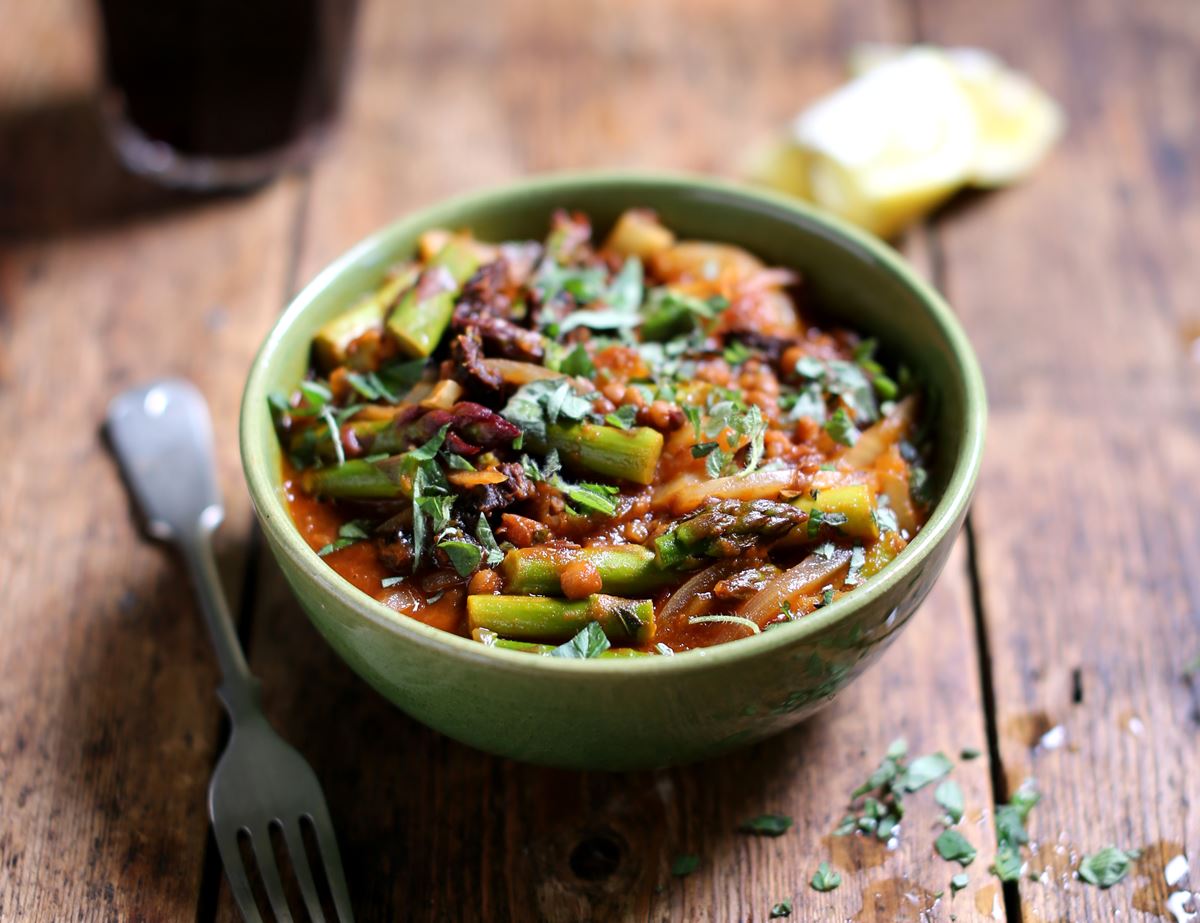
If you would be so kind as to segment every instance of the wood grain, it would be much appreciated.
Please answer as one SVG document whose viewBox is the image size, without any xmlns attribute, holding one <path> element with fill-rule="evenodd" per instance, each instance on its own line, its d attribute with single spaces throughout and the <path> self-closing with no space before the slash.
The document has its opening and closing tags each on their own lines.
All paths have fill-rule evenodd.
<svg viewBox="0 0 1200 923">
<path fill-rule="evenodd" d="M 204 798 L 219 727 L 213 658 L 181 570 L 169 554 L 139 538 L 113 464 L 102 447 L 100 426 L 108 399 L 121 389 L 166 374 L 191 377 L 211 401 L 220 453 L 220 476 L 231 514 L 220 551 L 231 599 L 238 601 L 250 518 L 237 459 L 235 426 L 239 388 L 256 341 L 281 302 L 295 219 L 298 186 L 286 181 L 260 196 L 146 213 L 109 180 L 118 172 L 100 145 L 73 143 L 90 137 L 90 45 L 85 4 L 21 5 L 28 31 L 9 6 L 0 43 L 6 116 L 0 117 L 0 204 L 8 237 L 0 250 L 0 432 L 6 488 L 0 497 L 0 920 L 180 920 L 194 917 L 207 827 Z"/>
<path fill-rule="evenodd" d="M 964 205 L 938 225 L 947 288 L 981 353 L 994 410 L 987 458 L 975 515 L 984 605 L 993 655 L 1002 764 L 1011 785 L 1035 775 L 1045 796 L 1031 820 L 1038 853 L 1030 868 L 1043 879 L 1020 884 L 1025 920 L 1169 920 L 1163 865 L 1178 853 L 1191 857 L 1193 889 L 1200 846 L 1200 744 L 1197 687 L 1184 677 L 1184 664 L 1200 652 L 1200 546 L 1195 525 L 1200 514 L 1200 393 L 1196 357 L 1200 179 L 1200 129 L 1193 104 L 1200 81 L 1200 8 L 1186 1 L 1139 4 L 1092 0 L 1064 5 L 928 3 L 922 8 L 926 35 L 937 42 L 982 42 L 1033 74 L 1067 107 L 1071 127 L 1063 145 L 1033 180 L 1017 189 Z M 1110 844 L 1147 850 L 1134 875 L 1106 893 L 1071 880 L 1079 854 Z M 1037 746 L 1039 735 L 1055 726 L 1063 729 L 1062 747 Z"/>
<path fill-rule="evenodd" d="M 933 854 L 936 813 L 931 792 L 923 792 L 894 854 L 856 840 L 830 840 L 851 789 L 873 769 L 891 739 L 904 733 L 916 751 L 986 745 L 965 558 L 960 549 L 930 602 L 892 651 L 827 713 L 794 733 L 714 763 L 656 774 L 610 775 L 548 771 L 494 759 L 432 734 L 384 704 L 335 660 L 304 619 L 270 563 L 264 565 L 253 625 L 252 662 L 263 678 L 269 715 L 315 764 L 338 822 L 352 892 L 362 920 L 764 920 L 779 899 L 794 898 L 796 920 L 990 920 L 1000 892 L 982 876 L 952 904 L 935 898 L 956 870 Z M 781 21 L 774 4 L 707 4 L 369 5 L 348 122 L 333 153 L 315 169 L 302 239 L 301 277 L 309 276 L 358 237 L 406 210 L 456 191 L 534 170 L 609 165 L 733 170 L 749 136 L 781 123 L 800 100 L 838 82 L 844 48 L 857 37 L 900 35 L 905 23 L 893 7 L 804 4 Z M 990 790 L 986 758 L 957 769 L 972 809 L 967 834 L 990 855 Z M 779 840 L 751 839 L 734 831 L 744 817 L 772 810 L 793 815 L 798 827 Z M 831 860 L 847 879 L 840 890 L 820 896 L 806 885 L 821 860 Z M 669 876 L 670 860 L 683 852 L 701 855 L 701 869 L 682 881 Z M 218 920 L 237 919 L 223 886 Z"/>
</svg>

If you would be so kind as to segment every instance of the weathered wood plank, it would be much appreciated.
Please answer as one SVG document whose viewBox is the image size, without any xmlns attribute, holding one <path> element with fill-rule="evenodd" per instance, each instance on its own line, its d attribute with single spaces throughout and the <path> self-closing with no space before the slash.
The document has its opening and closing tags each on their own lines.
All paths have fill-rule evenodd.
<svg viewBox="0 0 1200 923">
<path fill-rule="evenodd" d="M 0 920 L 179 920 L 194 917 L 207 827 L 204 798 L 218 730 L 215 666 L 189 588 L 173 558 L 138 537 L 114 465 L 103 449 L 99 428 L 108 399 L 122 388 L 165 374 L 187 375 L 211 401 L 219 450 L 220 476 L 231 514 L 220 545 L 230 594 L 236 602 L 250 517 L 237 458 L 236 419 L 240 388 L 254 346 L 281 302 L 296 210 L 297 183 L 288 181 L 257 197 L 184 207 L 139 218 L 140 200 L 124 198 L 102 145 L 73 143 L 94 136 L 86 100 L 90 78 L 87 4 L 22 4 L 7 10 L 0 40 L 5 112 L 0 123 L 22 130 L 0 132 L 0 171 L 5 232 L 38 237 L 21 244 L 10 236 L 0 252 L 0 427 L 6 488 L 0 495 L 0 889 Z"/>
<path fill-rule="evenodd" d="M 1002 761 L 1010 786 L 1033 774 L 1046 796 L 1031 820 L 1039 855 L 1030 866 L 1043 880 L 1020 884 L 1027 920 L 1169 919 L 1164 864 L 1178 853 L 1191 858 L 1193 890 L 1200 847 L 1200 744 L 1197 687 L 1182 675 L 1185 663 L 1200 652 L 1200 549 L 1195 526 L 1200 510 L 1200 406 L 1194 338 L 1200 329 L 1195 299 L 1200 273 L 1194 254 L 1200 246 L 1200 125 L 1195 118 L 1195 92 L 1200 83 L 1200 8 L 1188 2 L 1137 4 L 1095 0 L 1064 5 L 927 3 L 922 11 L 926 37 L 938 42 L 986 44 L 1036 76 L 1066 105 L 1071 125 L 1063 146 L 1027 185 L 964 206 L 939 228 L 948 288 L 981 353 L 993 406 L 989 451 L 976 512 L 984 605 L 993 650 Z M 1070 879 L 1078 855 L 1111 843 L 1148 852 L 1128 881 L 1105 893 Z M 1036 746 L 1041 733 L 1061 726 L 1063 746 Z"/>
<path fill-rule="evenodd" d="M 656 774 L 606 775 L 548 771 L 490 758 L 426 731 L 378 699 L 340 665 L 307 624 L 271 565 L 264 568 L 254 620 L 253 653 L 270 716 L 315 764 L 337 819 L 352 892 L 362 920 L 764 920 L 775 901 L 795 898 L 795 920 L 989 919 L 999 891 L 982 876 L 953 903 L 932 898 L 957 870 L 933 855 L 936 814 L 931 792 L 922 792 L 894 854 L 854 840 L 829 840 L 851 790 L 873 768 L 892 738 L 905 733 L 916 751 L 986 745 L 964 556 L 959 550 L 930 602 L 890 653 L 827 713 L 793 733 L 714 763 Z M 307 277 L 358 237 L 410 208 L 456 191 L 531 170 L 610 165 L 732 170 L 749 137 L 779 124 L 804 99 L 839 80 L 843 49 L 853 37 L 900 35 L 905 22 L 896 9 L 804 3 L 781 18 L 774 4 L 696 4 L 373 4 L 365 9 L 364 41 L 347 124 L 331 157 L 316 167 L 304 234 L 301 277 Z M 986 851 L 991 840 L 987 760 L 958 768 L 970 808 L 967 834 Z M 739 820 L 768 810 L 792 814 L 798 828 L 779 840 L 750 839 L 734 832 Z M 818 863 L 829 858 L 847 879 L 833 894 L 819 895 L 806 886 Z M 669 863 L 680 852 L 701 855 L 701 869 L 685 880 L 670 878 Z M 217 919 L 237 919 L 224 887 Z"/>
</svg>

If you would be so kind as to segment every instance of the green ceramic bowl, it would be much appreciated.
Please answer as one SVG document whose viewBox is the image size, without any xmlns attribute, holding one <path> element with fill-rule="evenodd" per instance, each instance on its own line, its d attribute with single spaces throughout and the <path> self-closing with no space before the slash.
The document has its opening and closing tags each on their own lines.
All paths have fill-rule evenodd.
<svg viewBox="0 0 1200 923">
<path fill-rule="evenodd" d="M 290 304 L 264 342 L 251 369 L 242 404 L 239 441 L 249 490 L 271 550 L 307 615 L 342 658 L 377 690 L 417 720 L 471 746 L 521 760 L 575 768 L 634 769 L 694 761 L 755 741 L 794 725 L 828 703 L 886 647 L 913 614 L 941 570 L 965 516 L 980 463 L 985 424 L 985 393 L 974 353 L 947 306 L 896 253 L 877 240 L 794 201 L 694 176 L 601 173 L 544 177 L 468 195 L 409 216 L 363 241 L 328 266 Z M 494 649 L 426 626 L 365 596 L 336 574 L 304 542 L 289 518 L 281 485 L 280 455 L 268 412 L 268 392 L 292 389 L 306 369 L 311 336 L 320 325 L 378 282 L 390 263 L 411 254 L 420 231 L 439 226 L 471 228 L 481 239 L 541 238 L 556 206 L 584 210 L 602 234 L 622 209 L 649 206 L 680 236 L 741 244 L 771 264 L 798 269 L 826 313 L 880 341 L 885 359 L 917 370 L 930 396 L 938 449 L 932 469 L 940 497 L 925 528 L 892 564 L 860 588 L 804 619 L 746 639 L 668 658 L 577 662 Z"/>
</svg>

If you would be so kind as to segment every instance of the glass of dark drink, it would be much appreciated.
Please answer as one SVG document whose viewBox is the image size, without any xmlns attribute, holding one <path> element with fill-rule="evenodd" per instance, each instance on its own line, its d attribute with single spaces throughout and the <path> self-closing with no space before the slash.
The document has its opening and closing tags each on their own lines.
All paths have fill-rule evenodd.
<svg viewBox="0 0 1200 923">
<path fill-rule="evenodd" d="M 283 169 L 309 161 L 335 121 L 340 104 L 356 9 L 356 0 L 99 0 L 105 42 L 103 108 L 108 131 L 119 157 L 130 170 L 170 186 L 202 190 L 248 188 L 263 183 Z"/>
</svg>

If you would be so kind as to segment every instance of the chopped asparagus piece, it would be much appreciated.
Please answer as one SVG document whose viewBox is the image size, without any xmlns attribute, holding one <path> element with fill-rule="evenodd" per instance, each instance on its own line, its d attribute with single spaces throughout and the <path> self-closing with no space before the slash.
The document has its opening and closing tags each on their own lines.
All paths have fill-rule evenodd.
<svg viewBox="0 0 1200 923">
<path fill-rule="evenodd" d="M 807 518 L 805 514 L 791 505 L 763 499 L 750 501 L 728 499 L 711 504 L 680 522 L 669 531 L 655 540 L 656 555 L 659 566 L 667 570 L 700 566 L 706 558 L 733 557 L 760 540 L 782 537 Z"/>
<path fill-rule="evenodd" d="M 372 330 L 382 329 L 385 317 L 392 304 L 403 291 L 413 285 L 417 279 L 420 270 L 415 266 L 406 266 L 392 274 L 373 292 L 365 296 L 352 307 L 328 321 L 317 332 L 313 340 L 314 355 L 318 365 L 327 371 L 347 361 L 347 349 L 357 339 Z"/>
<path fill-rule="evenodd" d="M 651 593 L 674 580 L 676 576 L 660 569 L 651 550 L 637 544 L 577 549 L 538 547 L 513 549 L 507 553 L 499 568 L 507 593 L 554 595 L 561 593 L 560 577 L 564 568 L 577 561 L 585 561 L 595 567 L 601 575 L 603 592 L 619 595 L 642 595 Z"/>
<path fill-rule="evenodd" d="M 552 424 L 547 429 L 549 448 L 556 449 L 564 460 L 602 475 L 627 480 L 644 486 L 652 483 L 664 442 L 662 434 L 648 427 L 636 427 L 626 430 L 611 426 L 587 423 L 583 424 Z"/>
<path fill-rule="evenodd" d="M 448 242 L 422 273 L 416 285 L 404 294 L 387 319 L 387 327 L 404 353 L 413 358 L 427 357 L 435 350 L 449 324 L 457 295 L 462 285 L 479 266 L 478 258 L 467 237 L 456 236 Z"/>
<path fill-rule="evenodd" d="M 808 513 L 811 517 L 826 520 L 833 515 L 839 532 L 844 535 L 875 540 L 879 534 L 874 515 L 875 502 L 870 488 L 865 483 L 845 486 L 828 488 L 818 492 L 815 499 L 810 495 L 805 495 L 793 501 L 794 506 Z M 815 517 L 814 510 L 821 516 Z"/>
<path fill-rule="evenodd" d="M 302 485 L 305 491 L 313 495 L 338 499 L 397 499 L 411 496 L 411 481 L 402 474 L 403 460 L 401 456 L 378 461 L 352 460 L 336 466 L 305 471 L 302 476 Z"/>
<path fill-rule="evenodd" d="M 561 643 L 570 639 L 589 622 L 598 622 L 610 641 L 643 644 L 651 643 L 654 632 L 654 608 L 651 600 L 628 599 L 602 594 L 595 594 L 582 600 L 574 601 L 537 596 L 493 595 L 472 595 L 466 600 L 470 630 L 487 629 L 507 639 Z"/>
</svg>

